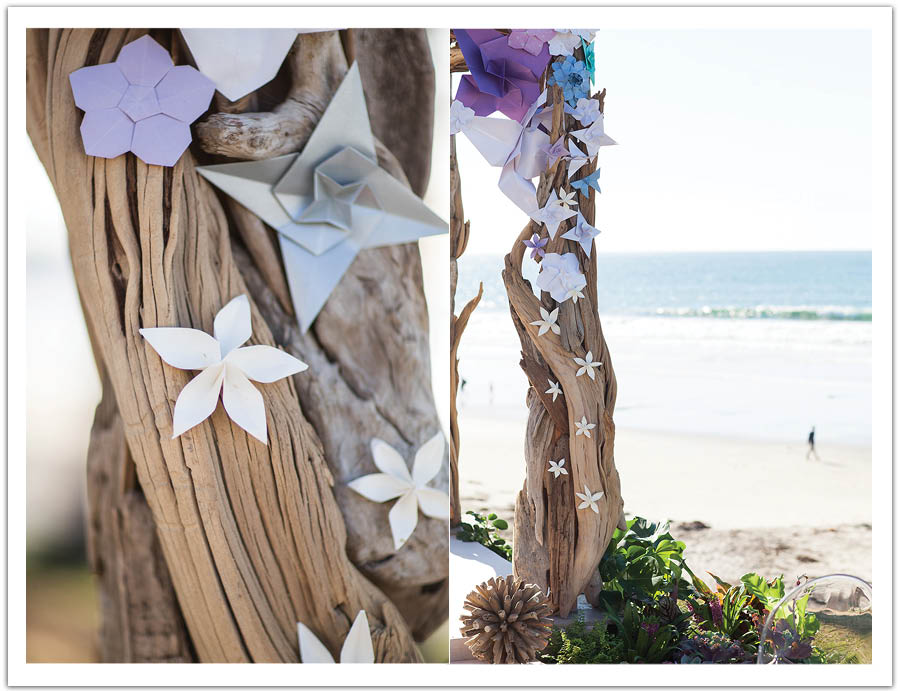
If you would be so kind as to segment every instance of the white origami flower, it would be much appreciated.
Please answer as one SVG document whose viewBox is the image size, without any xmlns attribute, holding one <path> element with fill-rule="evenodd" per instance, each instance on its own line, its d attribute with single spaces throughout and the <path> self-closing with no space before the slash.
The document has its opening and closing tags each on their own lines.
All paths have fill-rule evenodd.
<svg viewBox="0 0 900 691">
<path fill-rule="evenodd" d="M 550 54 L 555 56 L 559 55 L 568 56 L 572 55 L 576 49 L 581 45 L 581 36 L 569 30 L 565 30 L 556 29 L 557 33 L 548 43 Z"/>
<path fill-rule="evenodd" d="M 590 162 L 591 158 L 584 153 L 577 145 L 573 139 L 568 139 L 568 156 L 569 160 L 567 174 L 569 180 L 579 170 L 585 165 Z"/>
<path fill-rule="evenodd" d="M 587 128 L 579 130 L 573 131 L 572 135 L 587 146 L 588 155 L 593 158 L 598 152 L 601 146 L 615 145 L 616 143 L 612 138 L 605 134 L 604 125 L 604 117 L 601 112 L 593 123 Z"/>
<path fill-rule="evenodd" d="M 583 435 L 587 437 L 587 438 L 591 438 L 590 430 L 595 428 L 597 426 L 593 423 L 589 423 L 584 415 L 580 421 L 576 421 L 575 423 L 577 430 L 575 436 Z"/>
<path fill-rule="evenodd" d="M 542 290 L 550 293 L 553 299 L 561 303 L 573 296 L 570 292 L 574 289 L 579 290 L 586 285 L 586 277 L 581 273 L 577 256 L 573 253 L 569 252 L 561 255 L 557 253 L 546 253 L 541 262 L 539 275 L 536 280 L 537 286 Z"/>
<path fill-rule="evenodd" d="M 566 104 L 564 111 L 575 117 L 582 125 L 586 126 L 590 125 L 600 117 L 599 100 L 591 98 L 579 98 L 574 109 Z"/>
<path fill-rule="evenodd" d="M 200 330 L 188 328 L 166 327 L 139 329 L 140 333 L 167 364 L 183 370 L 202 370 L 183 388 L 176 401 L 173 417 L 173 439 L 208 418 L 217 407 L 220 394 L 226 411 L 234 422 L 262 443 L 267 443 L 267 425 L 263 397 L 251 381 L 269 383 L 306 370 L 308 365 L 280 349 L 265 345 L 240 346 L 250 338 L 252 332 L 250 308 L 246 294 L 233 299 L 218 312 L 214 320 L 214 337 Z"/>
<path fill-rule="evenodd" d="M 591 255 L 593 243 L 593 238 L 600 234 L 600 231 L 588 223 L 579 210 L 575 226 L 562 235 L 563 238 L 577 241 L 587 256 Z"/>
<path fill-rule="evenodd" d="M 585 297 L 582 290 L 586 283 L 583 279 L 580 284 L 573 281 L 566 281 L 566 290 L 565 299 L 572 299 L 573 303 L 577 304 L 578 299 L 584 299 Z"/>
<path fill-rule="evenodd" d="M 365 610 L 360 610 L 343 644 L 340 655 L 340 663 L 365 663 L 370 664 L 375 662 L 374 652 L 366 614 Z M 334 664 L 335 661 L 328 650 L 308 627 L 298 621 L 297 625 L 301 663 L 327 663 Z"/>
<path fill-rule="evenodd" d="M 558 205 L 565 207 L 566 209 L 570 209 L 577 206 L 576 193 L 574 190 L 568 193 L 566 193 L 561 187 L 560 192 L 561 196 L 557 201 Z"/>
<path fill-rule="evenodd" d="M 550 466 L 547 471 L 554 474 L 554 478 L 558 478 L 561 474 L 564 475 L 568 475 L 567 470 L 563 467 L 565 464 L 565 459 L 563 457 L 559 462 L 549 461 Z"/>
<path fill-rule="evenodd" d="M 548 379 L 550 386 L 550 388 L 544 393 L 548 394 L 552 394 L 552 400 L 555 402 L 558 396 L 563 393 L 560 388 L 558 383 Z"/>
<path fill-rule="evenodd" d="M 553 311 L 548 313 L 546 309 L 540 306 L 541 319 L 530 323 L 531 325 L 540 326 L 538 336 L 541 336 L 548 331 L 552 331 L 556 335 L 560 335 L 560 328 L 556 322 L 558 314 L 559 308 L 554 309 Z"/>
<path fill-rule="evenodd" d="M 602 362 L 592 360 L 592 351 L 588 351 L 585 358 L 576 357 L 572 359 L 581 367 L 577 370 L 576 377 L 581 376 L 586 373 L 593 381 L 595 378 L 595 368 L 602 366 Z"/>
<path fill-rule="evenodd" d="M 445 442 L 443 435 L 439 432 L 422 446 L 416 453 L 411 476 L 402 456 L 391 446 L 377 438 L 372 440 L 371 448 L 375 465 L 383 472 L 360 477 L 348 483 L 349 487 L 366 498 L 376 502 L 384 502 L 400 497 L 389 513 L 389 521 L 396 549 L 399 550 L 413 532 L 417 524 L 419 508 L 428 517 L 449 521 L 449 495 L 426 485 L 441 469 Z"/>
<path fill-rule="evenodd" d="M 538 211 L 536 220 L 546 225 L 551 239 L 554 238 L 560 224 L 564 221 L 576 215 L 576 211 L 570 209 L 566 206 L 560 203 L 556 191 L 552 190 L 548 199 L 544 207 Z"/>
<path fill-rule="evenodd" d="M 576 496 L 583 501 L 578 505 L 577 509 L 584 509 L 589 508 L 599 515 L 599 509 L 596 503 L 596 501 L 603 497 L 604 492 L 602 491 L 592 494 L 587 485 L 584 485 L 584 493 L 575 492 Z"/>
<path fill-rule="evenodd" d="M 460 100 L 455 100 L 451 103 L 450 110 L 450 134 L 452 135 L 460 132 L 464 132 L 467 127 L 475 117 L 475 110 L 466 106 Z"/>
</svg>

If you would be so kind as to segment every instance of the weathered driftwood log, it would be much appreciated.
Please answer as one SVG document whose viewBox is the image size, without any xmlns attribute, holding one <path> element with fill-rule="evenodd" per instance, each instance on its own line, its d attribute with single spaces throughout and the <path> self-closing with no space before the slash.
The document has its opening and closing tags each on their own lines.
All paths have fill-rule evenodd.
<svg viewBox="0 0 900 691">
<path fill-rule="evenodd" d="M 511 313 L 522 347 L 522 367 L 531 383 L 527 397 L 529 416 L 525 444 L 526 482 L 517 499 L 513 564 L 515 574 L 548 590 L 553 608 L 565 616 L 575 605 L 577 597 L 594 579 L 595 571 L 615 527 L 619 524 L 623 509 L 619 479 L 613 456 L 614 433 L 613 414 L 616 395 L 616 380 L 598 316 L 596 248 L 588 258 L 575 242 L 561 237 L 575 221 L 566 221 L 546 247 L 546 252 L 575 252 L 587 281 L 583 299 L 576 304 L 570 299 L 559 305 L 559 337 L 550 332 L 538 337 L 538 328 L 530 323 L 540 319 L 539 306 L 551 311 L 558 306 L 545 291 L 539 301 L 522 275 L 523 241 L 533 233 L 541 233 L 540 225 L 531 221 L 522 231 L 506 258 L 503 277 L 509 298 Z M 564 115 L 561 90 L 555 86 L 548 89 L 548 107 L 553 108 L 552 142 L 577 127 L 573 117 Z M 537 195 L 539 205 L 544 206 L 551 190 L 569 189 L 565 160 L 560 160 L 540 178 Z M 602 363 L 595 381 L 587 376 L 576 377 L 575 356 L 584 357 L 588 350 Z M 583 492 L 585 484 L 592 492 L 603 491 L 599 514 L 587 509 L 577 510 L 575 492 Z M 588 199 L 578 193 L 579 209 L 589 223 L 594 223 L 594 190 Z M 576 434 L 575 422 L 584 416 L 596 425 L 590 438 Z M 548 471 L 548 462 L 565 458 L 569 474 L 554 478 Z M 564 394 L 555 401 L 546 392 L 550 380 L 558 382 Z M 595 166 L 583 166 L 578 178 L 591 174 Z M 605 91 L 597 96 L 602 110 Z"/>
<path fill-rule="evenodd" d="M 451 527 L 457 525 L 461 520 L 461 511 L 459 493 L 459 472 L 458 467 L 460 442 L 458 421 L 457 400 L 459 385 L 458 360 L 457 353 L 462 335 L 472 313 L 477 306 L 483 294 L 483 284 L 479 284 L 479 293 L 465 305 L 459 316 L 455 315 L 455 299 L 458 276 L 457 260 L 465 250 L 469 235 L 469 222 L 465 221 L 461 192 L 461 183 L 456 155 L 455 135 L 451 135 L 450 159 L 451 212 L 450 227 L 450 243 L 451 247 L 450 270 L 451 325 L 450 330 L 451 343 L 450 350 L 450 494 L 451 499 L 450 514 Z"/>
<path fill-rule="evenodd" d="M 296 620 L 305 621 L 335 654 L 359 608 L 368 611 L 378 661 L 418 660 L 409 628 L 394 605 L 354 566 L 353 559 L 388 591 L 401 592 L 431 616 L 431 624 L 417 611 L 420 633 L 439 623 L 446 609 L 433 606 L 434 594 L 446 585 L 446 558 L 434 562 L 427 552 L 416 561 L 412 539 L 400 554 L 381 554 L 374 565 L 362 559 L 353 542 L 369 539 L 369 554 L 390 538 L 384 505 L 373 505 L 385 514 L 372 521 L 368 507 L 359 513 L 336 502 L 332 486 L 355 468 L 358 475 L 375 469 L 364 448 L 373 429 L 396 446 L 416 447 L 438 428 L 428 381 L 427 331 L 418 256 L 410 246 L 363 252 L 322 317 L 300 346 L 286 333 L 293 320 L 267 321 L 274 309 L 285 310 L 285 293 L 270 273 L 278 256 L 265 248 L 265 227 L 230 219 L 250 254 L 230 235 L 228 214 L 211 188 L 197 176 L 191 151 L 173 168 L 150 167 L 130 155 L 108 160 L 85 157 L 78 134 L 79 115 L 68 87 L 68 73 L 81 66 L 113 61 L 121 46 L 145 32 L 120 30 L 31 30 L 28 34 L 28 131 L 60 200 L 66 222 L 74 270 L 98 365 L 110 383 L 105 395 L 114 395 L 121 423 L 99 410 L 95 441 L 105 425 L 109 440 L 92 444 L 92 467 L 97 469 L 101 455 L 119 449 L 108 470 L 117 481 L 128 474 L 124 439 L 150 512 L 193 649 L 200 661 L 297 661 Z M 232 296 L 249 291 L 253 299 L 253 343 L 281 344 L 311 364 L 308 379 L 283 380 L 262 389 L 268 415 L 269 445 L 258 444 L 230 422 L 220 407 L 206 423 L 171 441 L 172 404 L 191 375 L 164 365 L 137 335 L 139 326 L 178 325 L 211 330 L 213 314 Z M 120 556 L 132 570 L 130 551 L 153 557 L 153 531 L 131 529 Z M 185 650 L 180 640 L 169 640 L 132 654 L 132 659 L 180 659 Z M 435 552 L 447 533 L 425 519 L 413 535 Z M 413 582 L 380 565 L 418 561 Z M 359 305 L 360 289 L 375 275 L 383 292 Z M 93 544 L 113 544 L 106 519 L 98 521 Z M 404 352 L 404 372 L 393 371 L 382 359 L 399 349 Z M 153 31 L 154 38 L 178 51 L 171 31 Z M 374 324 L 395 308 L 405 324 Z M 147 557 L 137 571 L 146 574 L 161 564 Z M 381 302 L 377 298 L 413 299 L 410 306 Z M 165 578 L 159 578 L 156 600 L 165 601 Z M 377 419 L 369 426 L 354 427 L 367 412 Z M 406 373 L 419 381 L 398 383 L 390 377 Z M 166 631 L 166 612 L 161 612 L 154 630 Z M 344 384 L 341 393 L 328 392 L 336 381 Z M 334 343 L 337 324 L 342 325 L 341 343 Z M 345 409 L 354 409 L 355 417 L 344 420 Z M 138 630 L 125 619 L 132 636 Z"/>
</svg>

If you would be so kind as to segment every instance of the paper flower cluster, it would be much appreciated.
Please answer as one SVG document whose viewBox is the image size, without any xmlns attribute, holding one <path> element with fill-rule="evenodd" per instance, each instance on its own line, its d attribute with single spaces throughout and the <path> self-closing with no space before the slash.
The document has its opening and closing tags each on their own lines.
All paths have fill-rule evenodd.
<svg viewBox="0 0 900 691">
<path fill-rule="evenodd" d="M 190 65 L 175 66 L 166 50 L 147 34 L 123 47 L 114 63 L 83 67 L 71 73 L 69 77 L 76 105 L 85 112 L 80 130 L 87 155 L 105 158 L 113 158 L 131 151 L 147 164 L 173 166 L 191 142 L 190 124 L 208 110 L 215 88 L 212 82 Z"/>
<path fill-rule="evenodd" d="M 552 298 L 558 302 L 563 302 L 581 291 L 586 285 L 585 276 L 581 273 L 577 256 L 573 253 L 566 253 L 561 255 L 557 253 L 546 253 L 541 263 L 541 270 L 536 280 L 538 287 L 545 291 L 550 293 Z"/>
</svg>

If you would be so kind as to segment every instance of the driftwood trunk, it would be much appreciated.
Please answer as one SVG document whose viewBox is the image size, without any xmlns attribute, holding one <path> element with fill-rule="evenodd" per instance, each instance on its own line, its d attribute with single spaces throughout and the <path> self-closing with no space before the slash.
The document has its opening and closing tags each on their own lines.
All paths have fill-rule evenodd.
<svg viewBox="0 0 900 691">
<path fill-rule="evenodd" d="M 447 525 L 420 515 L 418 528 L 400 552 L 394 552 L 387 520 L 388 505 L 368 502 L 343 486 L 351 478 L 375 471 L 367 446 L 375 435 L 410 454 L 439 429 L 430 387 L 427 325 L 420 262 L 415 244 L 362 251 L 307 335 L 300 334 L 293 317 L 280 259 L 271 231 L 243 208 L 218 196 L 196 173 L 195 164 L 221 161 L 209 154 L 261 158 L 302 148 L 347 68 L 347 45 L 360 61 L 374 133 L 385 140 L 398 116 L 381 103 L 410 96 L 416 108 L 401 125 L 414 144 L 398 157 L 379 146 L 381 165 L 421 193 L 428 179 L 434 77 L 422 31 L 357 32 L 341 41 L 336 32 L 300 36 L 276 81 L 195 127 L 196 141 L 173 168 L 150 167 L 130 154 L 109 160 L 85 157 L 78 132 L 79 121 L 67 75 L 81 66 L 111 62 L 124 44 L 147 32 L 136 30 L 29 30 L 27 40 L 27 131 L 58 195 L 68 230 L 74 272 L 103 385 L 88 458 L 91 563 L 99 574 L 103 611 L 102 658 L 111 661 L 297 661 L 296 621 L 304 621 L 336 656 L 357 610 L 367 610 L 378 661 L 418 661 L 414 636 L 422 638 L 446 618 Z M 232 423 L 220 407 L 206 423 L 171 441 L 173 402 L 191 375 L 164 365 L 138 334 L 139 327 L 180 326 L 212 330 L 213 315 L 231 298 L 243 292 L 252 298 L 253 343 L 278 344 L 311 365 L 307 372 L 262 388 L 269 426 L 269 446 L 257 443 Z M 175 31 L 155 30 L 151 34 L 172 52 L 177 64 L 190 61 Z"/>
<path fill-rule="evenodd" d="M 545 248 L 547 252 L 575 252 L 587 281 L 583 299 L 576 304 L 570 299 L 559 305 L 560 336 L 537 336 L 538 328 L 530 323 L 540 319 L 539 306 L 551 311 L 558 306 L 545 291 L 539 301 L 522 275 L 523 241 L 542 229 L 533 220 L 523 229 L 506 258 L 503 276 L 509 299 L 511 314 L 521 342 L 523 368 L 531 384 L 526 397 L 529 413 L 525 443 L 526 483 L 517 497 L 513 565 L 515 574 L 548 590 L 553 608 L 564 616 L 572 610 L 580 593 L 596 589 L 597 566 L 613 532 L 622 519 L 623 505 L 613 451 L 615 430 L 613 417 L 616 395 L 616 379 L 598 315 L 596 247 L 588 258 L 575 242 L 561 237 L 575 220 L 565 222 Z M 558 86 L 548 88 L 547 106 L 553 109 L 552 142 L 581 125 L 563 112 L 564 100 Z M 552 190 L 569 190 L 566 161 L 562 159 L 540 177 L 537 193 L 539 206 L 543 206 Z M 603 490 L 599 515 L 588 509 L 578 510 L 575 492 L 582 492 L 585 484 L 593 491 Z M 602 364 L 594 381 L 586 375 L 577 378 L 574 357 L 583 357 L 590 350 Z M 595 223 L 594 189 L 588 198 L 578 194 L 579 209 L 590 224 Z M 590 438 L 576 435 L 575 423 L 584 415 L 597 425 Z M 555 478 L 548 471 L 549 461 L 565 458 L 568 474 Z M 549 379 L 559 383 L 564 393 L 554 402 L 546 392 Z M 584 165 L 579 177 L 588 176 L 596 167 Z M 602 113 L 605 91 L 597 95 Z"/>
</svg>

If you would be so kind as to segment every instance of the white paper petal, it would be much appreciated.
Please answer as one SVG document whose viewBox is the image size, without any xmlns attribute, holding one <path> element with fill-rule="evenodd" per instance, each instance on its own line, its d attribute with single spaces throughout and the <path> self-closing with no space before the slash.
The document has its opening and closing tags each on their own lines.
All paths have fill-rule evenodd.
<svg viewBox="0 0 900 691">
<path fill-rule="evenodd" d="M 399 550 L 413 532 L 417 524 L 418 516 L 418 505 L 416 492 L 410 491 L 395 503 L 389 513 L 389 521 L 394 541 L 395 549 Z"/>
<path fill-rule="evenodd" d="M 226 358 L 227 362 L 236 366 L 251 380 L 263 383 L 270 383 L 280 379 L 306 370 L 309 365 L 280 349 L 266 345 L 255 345 L 236 349 L 230 352 Z"/>
<path fill-rule="evenodd" d="M 329 663 L 334 664 L 335 662 L 330 653 L 310 629 L 300 622 L 297 624 L 301 663 Z"/>
<path fill-rule="evenodd" d="M 413 481 L 417 487 L 421 487 L 437 475 L 441 468 L 444 454 L 445 442 L 443 434 L 439 432 L 422 445 L 416 453 L 412 473 Z"/>
<path fill-rule="evenodd" d="M 232 365 L 225 363 L 226 373 L 223 389 L 223 403 L 228 414 L 235 423 L 261 442 L 267 445 L 267 427 L 264 402 L 262 395 L 259 391 L 239 369 Z"/>
<path fill-rule="evenodd" d="M 412 479 L 405 462 L 401 455 L 392 447 L 381 439 L 373 438 L 370 445 L 374 461 L 378 469 L 385 473 L 406 481 L 412 485 Z"/>
<path fill-rule="evenodd" d="M 190 381 L 181 391 L 176 401 L 173 416 L 173 439 L 201 422 L 211 415 L 217 405 L 224 378 L 225 366 L 221 364 L 207 368 Z"/>
<path fill-rule="evenodd" d="M 167 327 L 138 329 L 140 333 L 167 364 L 180 369 L 193 370 L 202 370 L 220 361 L 221 357 L 219 343 L 210 335 L 202 331 L 188 328 Z"/>
<path fill-rule="evenodd" d="M 427 487 L 421 487 L 416 492 L 419 506 L 424 514 L 429 517 L 441 520 L 449 520 L 449 504 L 450 500 L 449 495 L 436 489 Z"/>
<path fill-rule="evenodd" d="M 348 487 L 372 501 L 383 502 L 399 497 L 413 488 L 412 484 L 387 473 L 377 473 L 360 477 L 348 483 Z"/>
<path fill-rule="evenodd" d="M 252 332 L 250 306 L 246 295 L 241 295 L 228 302 L 217 314 L 214 321 L 214 334 L 221 347 L 222 357 L 226 356 L 230 351 L 246 342 L 250 337 Z"/>
<path fill-rule="evenodd" d="M 360 610 L 346 638 L 341 651 L 340 660 L 341 664 L 352 663 L 374 663 L 374 652 L 367 617 L 364 610 Z"/>
</svg>

